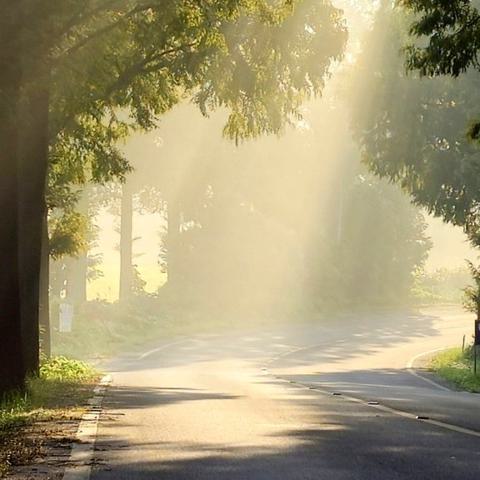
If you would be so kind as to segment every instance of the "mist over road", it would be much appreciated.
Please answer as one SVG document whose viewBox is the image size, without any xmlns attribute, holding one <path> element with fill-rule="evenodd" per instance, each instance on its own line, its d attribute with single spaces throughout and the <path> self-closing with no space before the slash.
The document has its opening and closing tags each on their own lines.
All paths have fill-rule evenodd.
<svg viewBox="0 0 480 480">
<path fill-rule="evenodd" d="M 227 479 L 231 480 L 284 479 L 477 479 L 480 471 L 480 439 L 479 396 L 447 390 L 411 374 L 406 367 L 412 358 L 423 352 L 460 343 L 463 335 L 471 331 L 471 317 L 453 308 L 443 308 L 417 314 L 407 313 L 360 315 L 326 323 L 268 327 L 239 335 L 203 335 L 119 359 L 112 364 L 113 385 L 105 401 L 106 409 L 99 426 L 92 480 L 157 479 Z M 404 416 L 404 412 L 428 417 L 447 426 L 430 424 Z M 368 401 L 378 402 L 384 410 L 368 405 Z M 468 429 L 464 433 L 454 430 L 458 427 Z"/>
</svg>

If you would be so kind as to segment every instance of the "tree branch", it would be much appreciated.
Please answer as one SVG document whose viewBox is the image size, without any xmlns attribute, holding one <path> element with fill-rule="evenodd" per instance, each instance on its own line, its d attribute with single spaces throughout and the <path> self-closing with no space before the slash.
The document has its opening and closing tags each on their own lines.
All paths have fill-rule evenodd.
<svg viewBox="0 0 480 480">
<path fill-rule="evenodd" d="M 153 52 L 149 55 L 140 61 L 126 69 L 106 91 L 103 100 L 108 100 L 116 92 L 128 86 L 128 85 L 134 78 L 143 73 L 150 73 L 161 69 L 164 65 L 158 65 L 154 63 L 169 55 L 183 51 L 184 51 L 197 45 L 199 41 L 193 41 L 193 42 L 177 47 L 172 48 L 159 52 Z"/>
<path fill-rule="evenodd" d="M 104 92 L 95 96 L 95 98 L 91 99 L 91 103 L 102 102 L 108 103 L 113 94 L 125 88 L 138 76 L 144 73 L 149 73 L 160 70 L 164 65 L 160 65 L 156 62 L 167 56 L 194 47 L 199 44 L 199 40 L 190 42 L 190 43 L 158 52 L 153 52 L 138 62 L 130 66 L 122 72 L 110 86 L 106 88 Z M 52 133 L 52 139 L 59 135 L 61 131 L 75 125 L 75 113 L 71 112 L 65 119 L 62 126 Z"/>
<path fill-rule="evenodd" d="M 158 2 L 154 3 L 150 2 L 143 5 L 139 5 L 127 12 L 114 22 L 96 30 L 85 36 L 76 43 L 59 55 L 56 64 L 66 60 L 73 54 L 91 42 L 121 26 L 126 21 L 137 14 L 158 6 Z M 111 0 L 108 4 L 112 5 L 120 1 L 126 1 L 124 0 Z M 95 10 L 97 13 L 107 8 L 104 6 Z M 89 16 L 90 20 L 94 15 L 93 14 Z"/>
</svg>

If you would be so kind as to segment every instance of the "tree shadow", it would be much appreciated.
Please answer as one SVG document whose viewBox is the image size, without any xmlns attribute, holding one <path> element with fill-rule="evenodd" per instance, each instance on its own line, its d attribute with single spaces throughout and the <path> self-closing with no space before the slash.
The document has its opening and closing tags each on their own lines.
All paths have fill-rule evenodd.
<svg viewBox="0 0 480 480">
<path fill-rule="evenodd" d="M 121 410 L 140 409 L 195 401 L 218 400 L 233 400 L 241 397 L 240 396 L 213 392 L 201 389 L 185 388 L 144 387 L 134 387 L 115 386 L 110 388 L 104 404 L 107 409 Z"/>
<path fill-rule="evenodd" d="M 408 370 L 386 369 L 373 369 L 365 370 L 361 369 L 346 372 L 340 371 L 311 373 L 307 374 L 282 375 L 282 378 L 293 383 L 332 393 L 343 393 L 366 401 L 375 401 L 392 408 L 416 415 L 426 416 L 434 420 L 441 421 L 480 432 L 480 418 L 477 413 L 480 407 L 480 395 L 465 392 L 449 391 L 442 390 L 418 377 L 410 374 Z"/>
<path fill-rule="evenodd" d="M 207 480 L 324 480 L 380 480 L 401 479 L 470 480 L 477 479 L 480 468 L 480 451 L 477 439 L 385 413 L 335 397 L 292 388 L 296 407 L 302 409 L 301 416 L 290 418 L 278 417 L 278 425 L 267 426 L 261 434 L 256 433 L 245 443 L 226 440 L 220 443 L 206 433 L 204 437 L 193 441 L 186 435 L 180 439 L 171 436 L 162 424 L 157 425 L 159 441 L 139 435 L 133 441 L 132 436 L 109 437 L 101 434 L 97 441 L 97 449 L 92 480 L 182 480 L 186 479 Z M 219 433 L 230 426 L 218 424 Z M 198 419 L 199 424 L 206 419 Z M 213 413 L 205 412 L 207 417 Z"/>
<path fill-rule="evenodd" d="M 432 338 L 439 333 L 434 324 L 438 317 L 431 315 L 425 315 L 408 310 L 407 311 L 367 314 L 346 315 L 319 323 L 311 322 L 301 322 L 265 329 L 260 327 L 256 330 L 240 331 L 218 335 L 200 335 L 175 341 L 171 345 L 163 344 L 157 350 L 153 349 L 147 356 L 137 354 L 121 357 L 105 367 L 110 370 L 125 372 L 179 366 L 222 359 L 244 359 L 260 363 L 291 350 L 292 346 L 305 347 L 299 355 L 291 354 L 277 360 L 275 366 L 282 366 L 288 362 L 288 366 L 299 366 L 328 361 L 330 363 L 374 352 L 378 349 L 391 347 L 412 338 Z"/>
</svg>

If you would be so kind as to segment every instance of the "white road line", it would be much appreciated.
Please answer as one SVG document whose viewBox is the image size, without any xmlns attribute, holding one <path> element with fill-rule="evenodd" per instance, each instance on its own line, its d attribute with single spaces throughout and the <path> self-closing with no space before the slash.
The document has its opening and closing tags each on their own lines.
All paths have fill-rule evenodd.
<svg viewBox="0 0 480 480">
<path fill-rule="evenodd" d="M 70 456 L 70 465 L 66 469 L 63 476 L 63 480 L 89 480 L 91 475 L 92 465 L 94 457 L 94 450 L 102 404 L 107 386 L 110 385 L 112 380 L 110 375 L 106 375 L 94 390 L 94 396 L 88 402 L 90 406 L 88 410 L 82 417 L 76 435 L 77 442 L 73 444 Z"/>
<path fill-rule="evenodd" d="M 453 390 L 443 385 L 442 385 L 431 379 L 427 378 L 414 370 L 413 365 L 415 361 L 424 356 L 452 348 L 449 346 L 435 349 L 415 355 L 406 365 L 406 370 L 409 374 L 438 389 L 445 391 L 452 392 Z M 320 347 L 324 345 L 331 343 L 329 342 L 323 342 L 318 344 L 301 347 L 296 347 L 291 350 L 282 353 L 270 359 L 264 363 L 265 367 L 269 366 L 273 363 L 283 358 L 296 353 L 307 350 Z"/>
<path fill-rule="evenodd" d="M 449 392 L 453 392 L 453 390 L 443 385 L 442 385 L 431 379 L 427 378 L 419 373 L 412 369 L 407 369 L 406 371 L 411 375 L 423 381 L 424 382 L 429 384 L 440 390 Z"/>
<path fill-rule="evenodd" d="M 342 398 L 352 402 L 361 404 L 367 407 L 373 408 L 408 419 L 429 424 L 438 427 L 452 431 L 480 438 L 480 432 L 478 431 L 462 427 L 433 419 L 418 419 L 416 415 L 380 404 L 369 404 L 363 399 L 342 393 L 338 398 Z M 279 381 L 285 382 L 297 387 L 306 388 L 310 391 L 316 392 L 327 395 L 333 395 L 331 391 L 317 384 L 311 385 L 293 381 L 274 374 L 270 373 L 267 367 L 272 363 L 281 358 L 301 351 L 321 346 L 322 344 L 296 348 L 281 354 L 271 359 L 265 363 L 264 372 Z M 452 392 L 452 390 L 429 379 L 422 376 L 413 370 L 413 366 L 416 360 L 424 356 L 449 349 L 450 347 L 442 347 L 419 354 L 413 357 L 407 364 L 407 372 L 420 379 L 444 391 Z"/>
<path fill-rule="evenodd" d="M 383 405 L 374 405 L 366 403 L 362 400 L 358 399 L 354 397 L 342 395 L 345 399 L 358 403 L 362 403 L 366 406 L 372 408 L 413 420 L 418 421 L 439 427 L 445 429 L 472 436 L 479 437 L 480 439 L 480 432 L 475 430 L 462 427 L 452 424 L 428 418 L 424 419 L 418 419 L 416 415 L 411 413 L 396 409 Z"/>
<path fill-rule="evenodd" d="M 413 363 L 414 365 L 415 361 L 422 357 L 435 353 L 449 349 L 450 347 L 443 347 L 435 349 L 429 351 L 423 352 L 414 356 L 415 357 L 411 358 L 407 364 L 407 368 L 409 369 L 413 368 Z"/>
<path fill-rule="evenodd" d="M 181 340 L 169 343 L 148 351 L 138 356 L 137 360 L 142 360 L 161 351 L 162 351 L 171 347 L 177 345 L 190 341 L 192 339 L 183 339 Z"/>
<path fill-rule="evenodd" d="M 334 398 L 344 399 L 351 402 L 362 405 L 368 408 L 372 408 L 398 416 L 419 422 L 425 423 L 448 430 L 463 434 L 480 438 L 480 431 L 475 430 L 462 427 L 452 424 L 428 418 L 424 419 L 418 419 L 417 415 L 380 404 L 370 404 L 363 399 L 342 393 Z M 331 396 L 333 392 L 317 384 L 313 386 L 297 382 L 289 381 L 276 376 L 276 378 L 289 383 L 301 388 L 307 388 L 309 391 Z"/>
<path fill-rule="evenodd" d="M 309 345 L 299 346 L 295 346 L 291 345 L 289 350 L 283 352 L 275 356 L 270 358 L 266 361 L 264 361 L 264 365 L 267 366 L 281 359 L 302 351 L 306 351 L 317 348 L 327 345 L 331 345 L 333 340 L 326 340 L 319 343 Z"/>
<path fill-rule="evenodd" d="M 278 360 L 282 359 L 282 358 L 301 351 L 316 347 L 321 345 L 315 345 L 308 347 L 302 346 L 304 347 L 295 347 L 287 351 L 281 353 L 272 358 L 271 358 L 265 362 L 266 367 L 267 366 Z"/>
<path fill-rule="evenodd" d="M 63 480 L 89 480 L 91 476 L 95 450 L 95 445 L 103 400 L 107 386 L 111 384 L 112 380 L 111 375 L 106 375 L 94 390 L 94 396 L 88 401 L 89 407 L 88 411 L 83 415 L 78 427 L 76 435 L 77 442 L 73 444 L 70 456 L 70 465 L 66 468 L 63 476 Z M 192 339 L 183 339 L 178 341 L 172 342 L 146 352 L 138 356 L 138 360 L 142 360 L 161 351 L 179 344 L 187 342 Z"/>
<path fill-rule="evenodd" d="M 452 390 L 446 386 L 442 385 L 431 379 L 427 378 L 419 373 L 412 368 L 414 364 L 418 359 L 431 354 L 447 350 L 452 347 L 442 347 L 418 354 L 413 357 L 406 365 L 407 370 L 406 371 L 413 376 L 441 390 L 451 392 Z"/>
</svg>

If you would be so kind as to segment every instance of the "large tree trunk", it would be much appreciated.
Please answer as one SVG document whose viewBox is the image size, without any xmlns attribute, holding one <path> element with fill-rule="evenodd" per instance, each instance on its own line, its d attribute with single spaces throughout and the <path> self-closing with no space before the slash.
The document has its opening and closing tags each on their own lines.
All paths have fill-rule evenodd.
<svg viewBox="0 0 480 480">
<path fill-rule="evenodd" d="M 129 299 L 132 293 L 133 272 L 132 259 L 132 252 L 133 212 L 133 197 L 131 189 L 126 182 L 122 187 L 121 210 L 120 252 L 120 274 L 119 297 L 119 301 L 123 302 Z"/>
<path fill-rule="evenodd" d="M 0 376 L 0 396 L 11 390 L 23 388 L 26 374 L 23 356 L 21 332 L 21 303 L 20 296 L 18 230 L 18 171 L 19 167 L 18 150 L 18 133 L 17 112 L 21 78 L 21 56 L 17 42 L 21 23 L 19 8 L 15 1 L 3 4 L 0 19 L 0 163 L 2 170 L 0 177 L 0 207 L 3 215 L 0 224 Z"/>
<path fill-rule="evenodd" d="M 20 249 L 20 281 L 22 304 L 22 330 L 25 365 L 28 373 L 37 374 L 39 367 L 39 315 L 40 275 L 42 252 L 42 240 L 44 232 L 44 223 L 46 207 L 45 202 L 45 193 L 48 163 L 48 156 L 49 134 L 48 128 L 49 120 L 49 105 L 48 74 L 43 64 L 32 66 L 28 69 L 28 73 L 25 97 L 22 110 L 22 139 L 20 149 L 20 170 L 19 209 L 20 227 L 19 231 Z"/>
<path fill-rule="evenodd" d="M 43 226 L 42 248 L 41 255 L 40 287 L 39 296 L 39 314 L 40 336 L 41 351 L 46 358 L 51 357 L 51 330 L 50 317 L 49 286 L 50 274 L 49 263 L 50 259 L 49 250 L 48 219 L 47 211 L 45 211 Z"/>
</svg>

